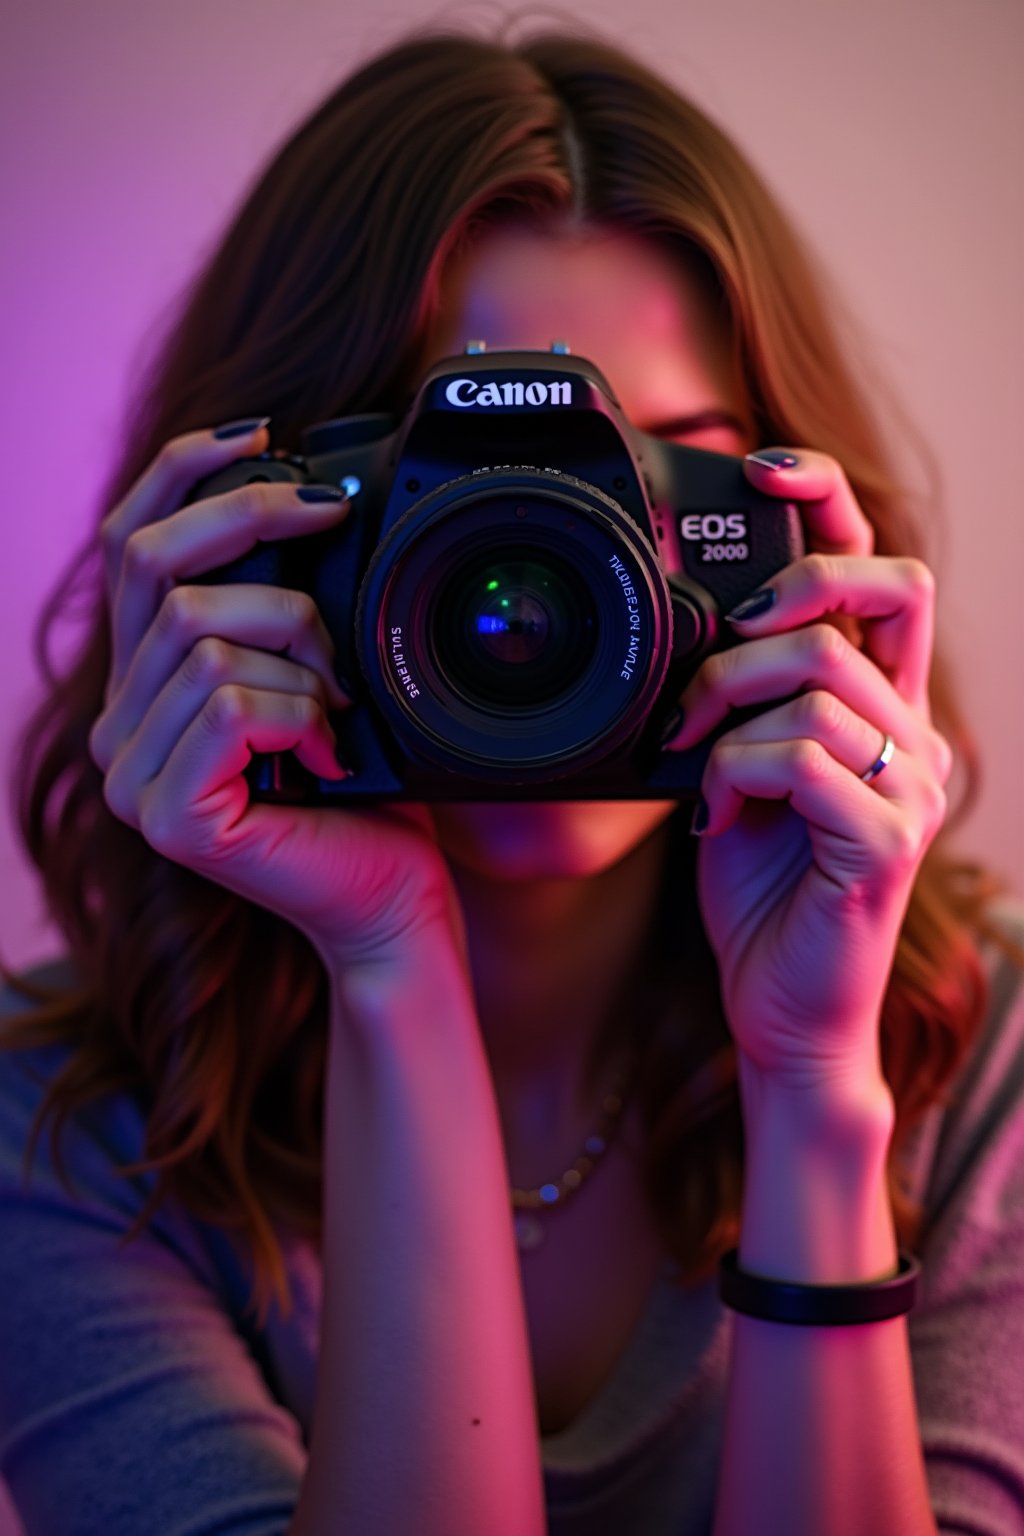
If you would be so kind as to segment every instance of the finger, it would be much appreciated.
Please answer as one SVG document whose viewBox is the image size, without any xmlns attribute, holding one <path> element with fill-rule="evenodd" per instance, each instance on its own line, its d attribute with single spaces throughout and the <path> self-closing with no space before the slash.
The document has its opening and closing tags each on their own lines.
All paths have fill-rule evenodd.
<svg viewBox="0 0 1024 1536">
<path fill-rule="evenodd" d="M 114 686 L 119 682 L 164 596 L 177 581 L 218 567 L 246 553 L 258 543 L 322 531 L 348 514 L 349 500 L 307 504 L 295 498 L 301 485 L 255 482 L 228 493 L 195 503 L 156 524 L 145 525 L 127 540 L 112 618 L 113 650 L 111 677 Z"/>
<path fill-rule="evenodd" d="M 928 566 L 916 558 L 864 557 L 813 553 L 778 571 L 767 585 L 776 593 L 775 603 L 763 613 L 749 619 L 728 619 L 739 634 L 761 636 L 792 628 L 837 611 L 863 620 L 864 648 L 907 703 L 929 718 L 928 682 L 931 668 L 934 631 L 935 580 Z"/>
<path fill-rule="evenodd" d="M 921 758 L 933 776 L 946 781 L 953 758 L 947 742 L 900 695 L 875 664 L 829 625 L 815 624 L 803 629 L 764 638 L 707 657 L 681 696 L 682 725 L 666 745 L 668 750 L 684 750 L 700 741 L 725 718 L 730 707 L 743 707 L 776 700 L 817 687 L 837 696 L 857 714 L 877 724 L 879 729 L 892 735 L 909 752 Z"/>
<path fill-rule="evenodd" d="M 281 652 L 319 677 L 331 707 L 342 709 L 352 702 L 336 681 L 333 669 L 334 645 L 314 600 L 308 593 L 256 584 L 240 584 L 221 587 L 176 586 L 166 595 L 155 618 L 132 657 L 126 676 L 93 726 L 89 744 L 95 762 L 105 771 L 121 743 L 132 734 L 166 683 L 192 653 L 193 662 L 219 662 L 216 652 L 193 654 L 207 636 L 271 652 Z M 210 673 L 211 686 L 224 679 Z"/>
<path fill-rule="evenodd" d="M 797 501 L 809 548 L 813 551 L 870 555 L 874 548 L 874 531 L 859 504 L 841 465 L 827 454 L 801 447 L 797 449 L 757 449 L 743 459 L 744 471 L 756 489 L 765 494 Z M 781 461 L 774 466 L 766 460 L 765 455 L 774 455 Z"/>
<path fill-rule="evenodd" d="M 250 791 L 242 775 L 254 753 L 292 751 L 313 774 L 335 779 L 345 776 L 334 756 L 334 737 L 318 701 L 305 694 L 280 693 L 230 683 L 214 690 L 182 734 L 156 775 L 145 781 L 130 777 L 131 763 L 116 760 L 103 790 L 114 813 L 137 827 L 154 848 L 172 858 L 211 857 L 223 851 L 223 841 L 245 813 Z"/>
<path fill-rule="evenodd" d="M 721 737 L 709 755 L 709 762 L 715 753 L 762 743 L 806 740 L 820 744 L 833 759 L 861 780 L 880 757 L 886 734 L 876 724 L 861 717 L 834 695 L 822 690 L 813 690 L 737 726 Z M 912 754 L 900 749 L 881 772 L 869 783 L 889 798 L 908 803 L 923 795 L 930 803 L 933 799 L 929 781 L 939 789 L 943 787 Z"/>
<path fill-rule="evenodd" d="M 269 443 L 268 417 L 255 424 L 252 432 L 221 439 L 213 435 L 222 428 L 190 432 L 169 440 L 100 526 L 100 537 L 105 571 L 108 606 L 112 608 L 121 569 L 124 545 L 131 534 L 144 525 L 161 520 L 179 509 L 183 498 L 198 481 L 240 459 L 265 452 Z"/>
<path fill-rule="evenodd" d="M 945 818 L 946 798 L 937 784 L 924 778 L 910 757 L 897 749 L 885 771 L 866 783 L 819 741 L 801 736 L 772 742 L 716 744 L 705 767 L 701 788 L 709 812 L 703 836 L 721 835 L 738 820 L 747 799 L 787 801 L 806 822 L 815 863 L 845 899 L 857 881 L 862 901 L 868 893 L 859 883 L 872 871 L 882 884 L 894 868 L 913 868 Z"/>
<path fill-rule="evenodd" d="M 305 694 L 317 701 L 326 715 L 328 703 L 322 678 L 310 669 L 268 653 L 238 647 L 214 636 L 200 640 L 181 666 L 154 699 L 133 730 L 116 738 L 106 766 L 112 769 L 117 764 L 116 791 L 125 798 L 159 772 L 173 748 L 214 690 L 229 684 L 290 694 Z M 102 743 L 98 743 L 94 758 L 102 768 Z"/>
</svg>

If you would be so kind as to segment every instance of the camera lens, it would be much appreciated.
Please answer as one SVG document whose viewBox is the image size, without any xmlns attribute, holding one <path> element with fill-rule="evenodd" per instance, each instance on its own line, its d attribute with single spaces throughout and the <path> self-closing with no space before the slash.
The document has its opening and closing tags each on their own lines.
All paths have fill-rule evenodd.
<svg viewBox="0 0 1024 1536">
<path fill-rule="evenodd" d="M 534 708 L 550 703 L 570 690 L 591 664 L 597 642 L 598 614 L 591 589 L 567 560 L 553 551 L 533 545 L 476 551 L 456 565 L 436 589 L 427 619 L 428 642 L 439 671 L 447 686 L 469 703 L 486 709 Z"/>
<path fill-rule="evenodd" d="M 560 471 L 520 465 L 472 470 L 442 485 L 406 510 L 388 530 L 370 559 L 358 595 L 355 619 L 357 654 L 371 692 L 399 740 L 408 732 L 410 781 L 436 768 L 495 784 L 543 783 L 611 757 L 641 726 L 669 667 L 672 616 L 669 591 L 655 550 L 634 518 L 600 489 Z"/>
</svg>

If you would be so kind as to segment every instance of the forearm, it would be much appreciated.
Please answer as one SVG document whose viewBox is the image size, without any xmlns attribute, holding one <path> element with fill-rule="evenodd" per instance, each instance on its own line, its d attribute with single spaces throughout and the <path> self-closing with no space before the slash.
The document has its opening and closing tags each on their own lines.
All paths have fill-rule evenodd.
<svg viewBox="0 0 1024 1536">
<path fill-rule="evenodd" d="M 736 1313 L 713 1536 L 859 1536 L 935 1536 L 917 1420 L 906 1320 L 903 1316 L 869 1324 L 820 1326 L 775 1323 Z M 768 1091 L 749 1092 L 744 1100 L 747 1169 L 738 1257 L 743 1270 L 781 1280 L 823 1285 L 876 1280 L 896 1272 L 898 1252 L 884 1169 L 893 1111 L 882 1082 L 853 1105 L 847 1096 L 819 1105 L 813 1115 Z"/>
<path fill-rule="evenodd" d="M 290 1536 L 363 1536 L 367 1532 L 414 1531 L 420 1536 L 540 1536 L 546 1527 L 528 1335 L 514 1241 L 499 1117 L 466 973 L 440 934 L 435 945 L 421 944 L 400 975 L 388 968 L 336 978 L 325 1098 L 322 1331 L 309 1462 Z"/>
</svg>

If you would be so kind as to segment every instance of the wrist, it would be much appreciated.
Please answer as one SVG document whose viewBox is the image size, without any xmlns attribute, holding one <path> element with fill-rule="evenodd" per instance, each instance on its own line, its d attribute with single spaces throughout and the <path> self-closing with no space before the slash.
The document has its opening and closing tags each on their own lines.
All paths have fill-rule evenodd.
<svg viewBox="0 0 1024 1536">
<path fill-rule="evenodd" d="M 766 1075 L 740 1051 L 738 1055 L 738 1084 L 747 1143 L 768 1137 L 776 1141 L 782 1135 L 789 1144 L 820 1155 L 859 1160 L 863 1154 L 870 1158 L 877 1147 L 887 1148 L 895 1123 L 895 1099 L 877 1061 L 828 1076 L 783 1079 Z"/>
<path fill-rule="evenodd" d="M 426 923 L 375 951 L 365 953 L 354 959 L 328 947 L 320 950 L 334 996 L 346 1015 L 383 1027 L 389 1019 L 405 1015 L 418 1019 L 421 1025 L 435 1026 L 452 1017 L 475 1016 L 475 999 L 466 955 L 448 923 L 439 919 Z"/>
<path fill-rule="evenodd" d="M 868 1074 L 810 1088 L 764 1080 L 749 1071 L 743 1088 L 746 1172 L 738 1248 L 740 1266 L 750 1273 L 803 1284 L 822 1285 L 869 1282 L 893 1272 L 898 1252 L 886 1176 L 886 1158 L 895 1117 L 893 1097 L 885 1081 Z"/>
</svg>

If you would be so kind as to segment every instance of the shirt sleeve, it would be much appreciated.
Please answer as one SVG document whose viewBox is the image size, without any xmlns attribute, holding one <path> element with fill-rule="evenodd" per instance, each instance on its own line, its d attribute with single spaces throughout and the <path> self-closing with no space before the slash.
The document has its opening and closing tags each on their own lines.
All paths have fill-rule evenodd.
<svg viewBox="0 0 1024 1536">
<path fill-rule="evenodd" d="M 1024 1536 L 1024 990 L 1019 969 L 1005 958 L 994 968 L 992 1002 L 986 1026 L 965 1064 L 951 1106 L 937 1120 L 926 1198 L 927 1222 L 917 1248 L 923 1269 L 919 1302 L 907 1319 L 920 1430 L 933 1513 L 942 1536 Z M 1024 943 L 1024 907 L 1006 925 L 1017 943 Z"/>
<path fill-rule="evenodd" d="M 21 1067 L 22 1053 L 0 1052 L 0 1472 L 28 1536 L 283 1536 L 293 1516 L 306 1463 L 302 1434 L 294 1415 L 275 1401 L 226 1302 L 201 1239 L 187 1222 L 157 1218 L 128 1244 L 117 1245 L 141 1208 L 156 1175 L 118 1177 L 112 1165 L 141 1158 L 141 1113 L 129 1103 L 98 1119 L 69 1117 L 59 1146 L 77 1198 L 69 1198 L 49 1160 L 49 1117 L 38 1138 L 29 1183 L 22 1187 L 22 1158 L 32 1114 L 42 1094 Z"/>
</svg>

